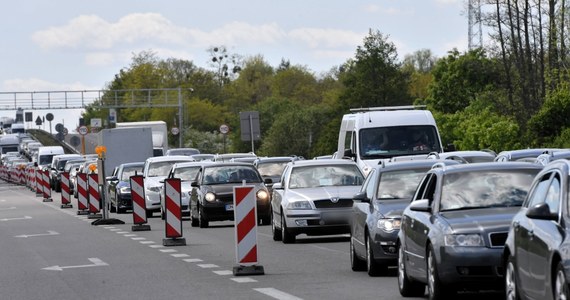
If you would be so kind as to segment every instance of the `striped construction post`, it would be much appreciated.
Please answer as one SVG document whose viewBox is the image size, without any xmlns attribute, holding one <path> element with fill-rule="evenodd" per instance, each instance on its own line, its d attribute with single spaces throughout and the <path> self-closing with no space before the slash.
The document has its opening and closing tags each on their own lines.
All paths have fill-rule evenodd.
<svg viewBox="0 0 570 300">
<path fill-rule="evenodd" d="M 80 215 L 84 215 L 89 214 L 88 207 L 88 202 L 87 179 L 87 174 L 85 173 L 78 173 L 76 177 L 77 183 L 76 185 L 78 198 L 78 210 L 77 214 Z"/>
<path fill-rule="evenodd" d="M 89 207 L 89 212 L 90 214 L 88 218 L 100 218 L 103 216 L 99 214 L 100 210 L 100 200 L 98 180 L 98 174 L 92 173 L 87 175 L 87 181 L 88 199 Z"/>
<path fill-rule="evenodd" d="M 186 245 L 186 240 L 182 236 L 182 220 L 181 197 L 181 178 L 168 178 L 164 180 L 165 212 L 165 233 L 166 237 L 163 241 L 163 246 L 182 246 Z"/>
<path fill-rule="evenodd" d="M 51 199 L 51 188 L 49 182 L 49 171 L 47 170 L 43 170 L 42 173 L 43 198 L 43 202 L 50 202 L 54 201 Z"/>
<path fill-rule="evenodd" d="M 151 230 L 150 225 L 146 224 L 147 223 L 146 210 L 146 204 L 144 190 L 144 177 L 141 175 L 135 175 L 130 177 L 131 195 L 133 211 L 133 220 L 134 226 L 132 226 L 132 231 L 147 231 Z"/>
<path fill-rule="evenodd" d="M 72 207 L 70 199 L 70 189 L 69 172 L 62 172 L 61 175 L 61 208 L 70 208 Z"/>
<path fill-rule="evenodd" d="M 255 191 L 253 186 L 244 186 L 234 186 L 234 217 L 235 223 L 236 251 L 236 260 L 238 265 L 233 268 L 233 273 L 235 276 L 246 275 L 263 275 L 264 271 L 263 266 L 258 265 L 257 248 L 257 222 L 256 199 Z"/>
<path fill-rule="evenodd" d="M 36 197 L 39 197 L 43 195 L 43 185 L 42 172 L 41 170 L 36 168 L 34 176 L 35 176 L 35 181 Z"/>
</svg>

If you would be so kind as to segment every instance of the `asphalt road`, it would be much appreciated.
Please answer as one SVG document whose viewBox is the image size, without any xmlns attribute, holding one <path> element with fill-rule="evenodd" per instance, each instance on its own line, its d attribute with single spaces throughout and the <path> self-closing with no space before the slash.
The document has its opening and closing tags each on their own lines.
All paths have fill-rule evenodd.
<svg viewBox="0 0 570 300">
<path fill-rule="evenodd" d="M 0 181 L 0 299 L 258 299 L 402 299 L 397 288 L 396 272 L 379 277 L 369 277 L 365 272 L 353 272 L 350 268 L 348 235 L 314 238 L 299 235 L 297 243 L 288 245 L 272 240 L 269 226 L 258 226 L 258 242 L 259 264 L 264 267 L 265 275 L 249 276 L 234 276 L 232 270 L 236 263 L 234 222 L 211 222 L 211 228 L 191 228 L 189 220 L 183 220 L 183 235 L 186 240 L 186 246 L 162 246 L 165 235 L 164 221 L 157 215 L 148 220 L 151 231 L 133 231 L 132 215 L 111 213 L 109 217 L 125 221 L 123 225 L 92 225 L 93 220 L 77 213 L 77 200 L 72 198 L 73 208 L 61 209 L 61 195 L 52 191 L 53 202 L 46 202 L 26 188 Z M 500 294 L 462 294 L 461 299 L 502 299 Z"/>
</svg>

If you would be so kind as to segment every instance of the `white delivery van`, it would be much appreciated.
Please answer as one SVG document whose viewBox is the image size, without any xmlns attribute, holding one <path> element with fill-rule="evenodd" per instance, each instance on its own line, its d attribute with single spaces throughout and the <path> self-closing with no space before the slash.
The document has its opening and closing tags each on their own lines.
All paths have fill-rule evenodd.
<svg viewBox="0 0 570 300">
<path fill-rule="evenodd" d="M 2 156 L 9 152 L 19 152 L 19 148 L 20 142 L 19 138 L 17 134 L 6 134 L 4 135 L 0 135 L 0 152 Z"/>
<path fill-rule="evenodd" d="M 43 146 L 38 148 L 37 157 L 37 162 L 39 167 L 42 168 L 46 167 L 50 167 L 54 156 L 59 155 L 65 154 L 64 150 L 62 146 Z"/>
<path fill-rule="evenodd" d="M 146 127 L 151 128 L 152 132 L 153 156 L 163 156 L 168 149 L 168 135 L 167 126 L 166 122 L 162 121 L 142 121 L 138 122 L 116 122 L 116 128 L 133 127 Z"/>
<path fill-rule="evenodd" d="M 387 160 L 396 156 L 426 155 L 432 152 L 443 152 L 441 138 L 434 118 L 430 111 L 424 109 L 420 106 L 395 106 L 391 107 L 382 107 L 351 109 L 351 113 L 343 116 L 339 134 L 338 145 L 334 158 L 350 158 L 357 162 L 362 171 L 367 175 L 372 166 L 378 164 L 380 160 Z"/>
</svg>

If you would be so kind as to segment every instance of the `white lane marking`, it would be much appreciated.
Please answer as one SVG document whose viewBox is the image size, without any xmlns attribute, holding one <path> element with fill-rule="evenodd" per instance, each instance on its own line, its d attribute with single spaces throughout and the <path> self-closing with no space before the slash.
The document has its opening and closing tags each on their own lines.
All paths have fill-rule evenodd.
<svg viewBox="0 0 570 300">
<path fill-rule="evenodd" d="M 135 237 L 138 235 L 134 234 L 126 234 L 123 236 L 128 237 Z"/>
<path fill-rule="evenodd" d="M 176 254 L 171 254 L 171 256 L 177 258 L 190 257 L 190 255 L 181 253 L 174 253 Z"/>
<path fill-rule="evenodd" d="M 115 233 L 120 234 L 127 234 L 130 232 L 126 231 L 118 231 Z"/>
<path fill-rule="evenodd" d="M 165 253 L 173 253 L 178 251 L 174 249 L 173 249 L 161 249 L 158 251 Z"/>
<path fill-rule="evenodd" d="M 59 235 L 59 233 L 55 231 L 49 231 L 46 233 L 37 234 L 19 235 L 18 235 L 14 237 L 20 238 L 24 238 L 33 237 L 42 236 Z"/>
<path fill-rule="evenodd" d="M 17 208 L 15 207 L 9 207 L 5 208 L 0 208 L 0 210 L 4 211 L 5 210 L 13 210 Z"/>
<path fill-rule="evenodd" d="M 324 250 L 337 253 L 342 254 L 346 254 L 346 251 L 341 251 L 337 250 L 324 247 L 314 245 L 310 245 L 313 247 L 321 250 Z"/>
<path fill-rule="evenodd" d="M 252 278 L 246 277 L 233 277 L 235 278 L 230 278 L 231 280 L 236 282 L 239 283 L 249 283 L 258 282 L 258 281 Z"/>
<path fill-rule="evenodd" d="M 220 266 L 213 264 L 198 264 L 199 267 L 204 268 L 217 268 Z"/>
<path fill-rule="evenodd" d="M 184 259 L 185 262 L 190 262 L 188 263 L 197 262 L 201 262 L 204 260 L 198 259 Z"/>
<path fill-rule="evenodd" d="M 256 288 L 252 289 L 254 290 L 261 293 L 276 299 L 283 300 L 302 300 L 302 298 L 297 297 L 281 291 L 273 288 Z"/>
<path fill-rule="evenodd" d="M 117 232 L 123 230 L 119 228 L 113 228 L 115 229 L 110 229 L 110 231 L 112 231 Z"/>
<path fill-rule="evenodd" d="M 131 240 L 139 241 L 146 240 L 146 238 L 142 237 L 134 237 L 130 239 L 133 239 Z"/>
<path fill-rule="evenodd" d="M 231 270 L 221 270 L 217 271 L 214 271 L 212 272 L 218 275 L 233 275 L 233 271 Z"/>
<path fill-rule="evenodd" d="M 164 246 L 162 245 L 149 245 L 150 248 L 164 248 Z"/>
<path fill-rule="evenodd" d="M 66 266 L 59 266 L 57 265 L 49 267 L 43 268 L 43 270 L 62 271 L 64 270 L 62 269 L 81 268 L 89 267 L 102 266 L 107 266 L 109 265 L 98 258 L 89 258 L 87 259 L 93 263 L 93 264 L 86 265 Z"/>
<path fill-rule="evenodd" d="M 102 226 L 102 228 L 109 229 L 113 229 L 117 227 L 112 226 L 107 226 L 109 225 L 105 226 Z"/>
<path fill-rule="evenodd" d="M 138 243 L 145 244 L 153 244 L 156 242 L 152 241 L 141 241 Z"/>
<path fill-rule="evenodd" d="M 30 216 L 23 216 L 25 217 L 17 218 L 6 218 L 0 219 L 0 221 L 6 221 L 19 220 L 32 219 L 32 217 Z"/>
</svg>

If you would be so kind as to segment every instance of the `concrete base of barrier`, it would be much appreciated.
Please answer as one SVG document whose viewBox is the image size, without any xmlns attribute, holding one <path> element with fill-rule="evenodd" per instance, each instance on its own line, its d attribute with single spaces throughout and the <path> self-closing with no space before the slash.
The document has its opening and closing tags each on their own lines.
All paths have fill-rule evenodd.
<svg viewBox="0 0 570 300">
<path fill-rule="evenodd" d="M 144 224 L 136 224 L 138 225 L 133 225 L 131 229 L 133 231 L 150 231 L 151 229 L 150 225 Z"/>
<path fill-rule="evenodd" d="M 90 219 L 100 219 L 102 218 L 102 214 L 92 214 L 90 213 L 87 218 Z"/>
<path fill-rule="evenodd" d="M 241 276 L 260 275 L 265 275 L 263 266 L 259 265 L 254 265 L 252 266 L 234 266 L 233 269 L 233 275 L 236 276 Z"/>
<path fill-rule="evenodd" d="M 186 241 L 185 238 L 166 238 L 164 239 L 163 240 L 163 246 L 184 246 L 186 245 Z"/>
<path fill-rule="evenodd" d="M 44 198 L 42 202 L 53 202 L 53 199 L 49 198 Z"/>
<path fill-rule="evenodd" d="M 125 224 L 125 222 L 121 220 L 113 218 L 109 218 L 105 219 L 101 218 L 101 219 L 93 221 L 91 224 L 94 225 L 112 225 Z"/>
<path fill-rule="evenodd" d="M 85 210 L 79 210 L 77 213 L 77 215 L 88 215 L 89 213 L 89 211 Z"/>
<path fill-rule="evenodd" d="M 43 193 L 37 193 L 36 191 L 36 197 L 43 197 Z"/>
<path fill-rule="evenodd" d="M 60 206 L 62 209 L 67 208 L 72 208 L 73 207 L 72 204 L 61 204 L 61 206 Z"/>
</svg>

